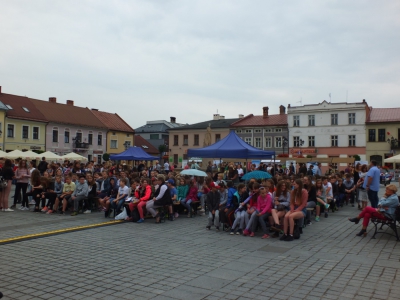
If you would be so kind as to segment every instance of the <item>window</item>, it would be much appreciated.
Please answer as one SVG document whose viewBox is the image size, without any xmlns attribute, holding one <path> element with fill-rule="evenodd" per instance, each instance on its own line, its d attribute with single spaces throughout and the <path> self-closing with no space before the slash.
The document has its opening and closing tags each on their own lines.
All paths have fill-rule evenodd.
<svg viewBox="0 0 400 300">
<path fill-rule="evenodd" d="M 272 138 L 270 137 L 266 137 L 265 142 L 265 147 L 267 148 L 271 148 L 272 146 Z"/>
<path fill-rule="evenodd" d="M 7 137 L 9 137 L 13 138 L 14 136 L 14 125 L 12 124 L 8 124 L 7 129 Z"/>
<path fill-rule="evenodd" d="M 111 140 L 110 147 L 111 149 L 115 149 L 118 148 L 117 145 L 117 140 Z"/>
<path fill-rule="evenodd" d="M 33 139 L 37 139 L 35 140 L 39 139 L 39 127 L 33 127 Z"/>
<path fill-rule="evenodd" d="M 378 129 L 378 141 L 381 142 L 385 142 L 386 134 L 386 130 L 384 129 Z"/>
<path fill-rule="evenodd" d="M 315 126 L 315 115 L 308 115 L 308 126 Z"/>
<path fill-rule="evenodd" d="M 14 109 L 10 106 L 12 105 L 6 104 L 6 107 L 11 110 Z"/>
<path fill-rule="evenodd" d="M 200 135 L 196 134 L 194 136 L 194 146 L 198 146 L 199 144 L 199 136 Z"/>
<path fill-rule="evenodd" d="M 179 140 L 178 135 L 174 135 L 174 140 L 173 144 L 174 146 L 178 146 Z"/>
<path fill-rule="evenodd" d="M 90 133 L 88 135 L 88 144 L 91 145 L 93 144 L 93 135 L 94 134 Z"/>
<path fill-rule="evenodd" d="M 272 129 L 265 129 L 265 132 L 268 133 L 272 132 Z"/>
<path fill-rule="evenodd" d="M 338 114 L 331 114 L 331 125 L 338 125 Z"/>
<path fill-rule="evenodd" d="M 246 137 L 245 140 L 245 142 L 249 144 L 250 145 L 252 145 L 252 138 L 250 137 Z"/>
<path fill-rule="evenodd" d="M 309 136 L 308 139 L 308 146 L 311 147 L 315 147 L 315 136 Z"/>
<path fill-rule="evenodd" d="M 69 143 L 70 141 L 69 142 L 70 138 L 70 132 L 69 131 L 65 131 L 64 136 L 64 143 Z"/>
<path fill-rule="evenodd" d="M 216 142 L 220 141 L 221 137 L 220 134 L 216 134 L 215 137 Z"/>
<path fill-rule="evenodd" d="M 275 132 L 282 132 L 282 129 L 281 128 L 277 128 L 276 130 L 275 128 Z"/>
<path fill-rule="evenodd" d="M 102 162 L 102 155 L 97 155 L 97 162 L 100 163 Z"/>
<path fill-rule="evenodd" d="M 356 146 L 356 136 L 354 135 L 350 135 L 348 136 L 349 142 L 349 147 Z"/>
<path fill-rule="evenodd" d="M 338 136 L 336 135 L 332 136 L 331 137 L 331 146 L 333 147 L 337 147 L 338 145 Z"/>
<path fill-rule="evenodd" d="M 355 113 L 349 113 L 348 116 L 349 120 L 349 124 L 355 124 Z"/>
<path fill-rule="evenodd" d="M 58 142 L 58 129 L 53 129 L 52 140 L 55 144 L 56 143 Z"/>
<path fill-rule="evenodd" d="M 251 129 L 247 129 L 246 128 L 245 133 L 252 133 L 252 130 Z"/>
<path fill-rule="evenodd" d="M 22 138 L 24 139 L 28 139 L 29 137 L 29 126 L 27 126 L 23 125 L 22 128 Z"/>
<path fill-rule="evenodd" d="M 369 129 L 368 134 L 368 141 L 371 142 L 375 142 L 376 140 L 376 130 L 374 129 Z"/>
<path fill-rule="evenodd" d="M 261 129 L 255 129 L 255 133 L 261 133 Z"/>
<path fill-rule="evenodd" d="M 112 135 L 116 135 L 116 132 L 112 132 Z"/>
<path fill-rule="evenodd" d="M 125 135 L 128 137 L 130 137 L 130 134 Z"/>
<path fill-rule="evenodd" d="M 298 136 L 294 136 L 293 139 L 293 146 L 295 147 L 299 147 L 300 145 L 300 137 Z"/>
<path fill-rule="evenodd" d="M 102 144 L 102 134 L 98 134 L 98 145 L 101 146 Z"/>
<path fill-rule="evenodd" d="M 82 142 L 82 133 L 81 132 L 77 132 L 76 135 L 76 141 L 78 142 Z"/>
<path fill-rule="evenodd" d="M 300 125 L 300 116 L 296 115 L 298 116 L 293 116 L 293 127 L 299 127 Z"/>
<path fill-rule="evenodd" d="M 183 138 L 183 145 L 188 145 L 188 135 L 184 135 Z"/>
<path fill-rule="evenodd" d="M 24 111 L 29 113 L 30 112 L 28 108 L 24 107 L 22 107 Z"/>
<path fill-rule="evenodd" d="M 89 154 L 88 157 L 88 161 L 92 161 L 92 155 Z"/>
<path fill-rule="evenodd" d="M 159 134 L 150 134 L 150 138 L 151 140 L 155 140 L 159 139 Z"/>
<path fill-rule="evenodd" d="M 242 133 L 242 130 L 236 130 L 236 133 Z"/>
<path fill-rule="evenodd" d="M 255 147 L 257 148 L 261 148 L 261 138 L 260 137 L 256 137 L 255 140 Z"/>
<path fill-rule="evenodd" d="M 282 147 L 282 138 L 280 137 L 275 137 L 275 147 L 279 148 Z"/>
</svg>

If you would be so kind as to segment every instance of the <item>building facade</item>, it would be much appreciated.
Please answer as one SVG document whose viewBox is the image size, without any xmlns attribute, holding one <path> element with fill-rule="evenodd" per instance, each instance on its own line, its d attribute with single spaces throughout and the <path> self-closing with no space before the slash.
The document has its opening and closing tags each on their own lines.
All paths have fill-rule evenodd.
<svg viewBox="0 0 400 300">
<path fill-rule="evenodd" d="M 30 98 L 2 93 L 0 88 L 0 100 L 7 108 L 2 135 L 4 135 L 3 146 L 3 151 L 9 152 L 17 149 L 22 151 L 25 150 L 36 150 L 45 151 L 46 147 L 45 143 L 46 137 L 46 129 L 47 121 L 45 117 L 31 102 Z"/>
<path fill-rule="evenodd" d="M 0 150 L 3 150 L 4 148 L 4 142 L 6 133 L 5 131 L 5 127 L 6 113 L 8 109 L 1 101 L 0 104 Z M 1 86 L 0 88 L 1 90 Z"/>
<path fill-rule="evenodd" d="M 89 161 L 101 162 L 103 154 L 106 153 L 107 135 L 107 127 L 92 113 L 90 109 L 81 107 L 75 106 L 73 100 L 67 100 L 66 104 L 58 103 L 56 97 L 50 97 L 49 101 L 45 101 L 32 99 L 31 100 L 34 105 L 45 117 L 49 122 L 45 130 L 46 140 L 46 149 L 59 155 L 64 155 L 71 152 L 74 152 L 88 158 Z"/>
<path fill-rule="evenodd" d="M 271 115 L 270 116 L 268 107 L 263 107 L 263 115 L 255 115 L 251 114 L 245 117 L 241 115 L 239 116 L 239 120 L 231 124 L 231 128 L 235 129 L 237 135 L 247 143 L 262 150 L 275 151 L 276 155 L 288 153 L 288 141 L 289 135 L 286 111 L 285 107 L 281 105 L 280 108 L 279 114 Z"/>
<path fill-rule="evenodd" d="M 351 157 L 355 155 L 359 155 L 362 161 L 366 159 L 366 134 L 365 127 L 366 117 L 369 113 L 369 108 L 365 100 L 358 103 L 330 103 L 324 100 L 323 103 L 293 107 L 288 106 L 289 149 L 290 156 L 309 155 L 316 157 Z"/>
<path fill-rule="evenodd" d="M 170 163 L 177 164 L 179 168 L 185 162 L 190 159 L 187 155 L 187 149 L 201 148 L 217 142 L 225 137 L 229 134 L 231 124 L 239 120 L 238 118 L 230 119 L 226 119 L 218 114 L 214 114 L 213 120 L 203 122 L 190 125 L 187 125 L 169 129 L 169 159 Z M 209 132 L 211 134 L 210 141 L 206 136 Z"/>
<path fill-rule="evenodd" d="M 392 164 L 385 164 L 383 160 L 394 155 L 400 154 L 399 139 L 400 141 L 400 108 L 372 108 L 366 122 L 366 156 L 368 161 L 375 160 L 380 166 L 387 165 L 392 168 Z"/>
<path fill-rule="evenodd" d="M 120 153 L 124 151 L 128 148 L 134 145 L 135 134 L 135 130 L 130 127 L 118 114 L 114 114 L 106 112 L 99 111 L 96 109 L 92 109 L 91 111 L 107 128 L 107 133 L 106 152 L 109 154 L 116 154 Z"/>
</svg>

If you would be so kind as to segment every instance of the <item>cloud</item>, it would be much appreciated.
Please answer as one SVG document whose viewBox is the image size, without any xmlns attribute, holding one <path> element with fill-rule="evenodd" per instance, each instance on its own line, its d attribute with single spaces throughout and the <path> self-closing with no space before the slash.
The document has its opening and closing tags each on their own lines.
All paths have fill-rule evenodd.
<svg viewBox="0 0 400 300">
<path fill-rule="evenodd" d="M 141 126 L 146 120 L 167 119 L 174 115 L 178 122 L 193 123 L 210 119 L 217 110 L 228 118 L 250 113 L 261 114 L 262 106 L 270 106 L 270 113 L 279 113 L 279 105 L 295 104 L 301 99 L 306 104 L 321 102 L 331 93 L 333 102 L 353 101 L 365 99 L 374 107 L 395 107 L 399 93 L 400 22 L 398 17 L 400 10 L 399 2 L 331 1 L 288 1 L 280 3 L 271 1 L 21 1 L 0 1 L 0 37 L 3 46 L 0 50 L 0 82 L 4 92 L 44 99 L 55 95 L 60 103 L 72 98 L 76 105 L 91 107 L 120 114 L 134 128 Z"/>
</svg>

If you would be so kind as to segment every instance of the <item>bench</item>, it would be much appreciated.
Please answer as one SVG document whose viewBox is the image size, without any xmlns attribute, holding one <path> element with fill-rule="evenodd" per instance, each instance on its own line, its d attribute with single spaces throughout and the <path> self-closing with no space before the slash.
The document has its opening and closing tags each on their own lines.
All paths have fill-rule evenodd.
<svg viewBox="0 0 400 300">
<path fill-rule="evenodd" d="M 373 235 L 371 239 L 375 239 L 376 234 L 379 233 L 383 233 L 388 234 L 392 236 L 395 236 L 397 241 L 399 241 L 400 240 L 399 235 L 397 229 L 399 227 L 398 222 L 400 225 L 400 205 L 396 208 L 395 217 L 395 218 L 390 217 L 392 216 L 386 215 L 386 220 L 377 219 L 375 218 L 371 218 L 371 223 L 374 224 L 375 230 Z M 392 229 L 393 233 L 385 231 L 388 228 L 384 229 L 383 229 L 386 226 Z M 378 230 L 378 226 L 380 226 L 379 228 Z"/>
</svg>

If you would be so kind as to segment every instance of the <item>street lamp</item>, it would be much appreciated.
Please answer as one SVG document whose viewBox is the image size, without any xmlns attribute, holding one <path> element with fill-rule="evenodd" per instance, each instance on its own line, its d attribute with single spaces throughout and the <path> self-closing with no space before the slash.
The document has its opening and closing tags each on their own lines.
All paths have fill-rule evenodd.
<svg viewBox="0 0 400 300">
<path fill-rule="evenodd" d="M 389 143 L 391 151 L 392 150 L 393 150 L 398 147 L 398 140 L 396 139 L 393 136 L 389 139 L 387 139 L 388 144 Z"/>
<path fill-rule="evenodd" d="M 123 144 L 125 148 L 126 151 L 129 147 L 130 145 L 130 142 L 129 141 L 125 141 L 125 143 Z"/>
<path fill-rule="evenodd" d="M 286 137 L 282 137 L 282 152 L 284 155 L 284 150 L 286 145 L 288 145 L 288 139 Z"/>
</svg>

